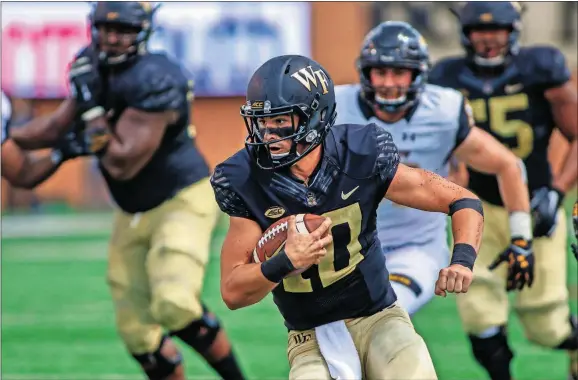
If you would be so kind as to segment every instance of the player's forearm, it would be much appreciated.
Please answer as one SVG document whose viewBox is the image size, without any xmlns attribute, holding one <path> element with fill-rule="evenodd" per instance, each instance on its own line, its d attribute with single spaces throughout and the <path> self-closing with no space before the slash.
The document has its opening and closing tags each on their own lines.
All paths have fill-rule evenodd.
<svg viewBox="0 0 578 380">
<path fill-rule="evenodd" d="M 53 146 L 64 132 L 64 128 L 58 125 L 56 120 L 52 115 L 48 115 L 34 119 L 23 126 L 11 129 L 10 136 L 18 146 L 26 150 L 30 150 L 46 148 Z"/>
<path fill-rule="evenodd" d="M 130 155 L 133 150 L 129 140 L 123 141 L 119 136 L 112 132 L 109 124 L 107 120 L 104 116 L 100 116 L 86 123 L 87 133 L 88 138 L 91 142 L 91 150 L 100 157 L 100 162 L 110 176 L 116 180 L 121 181 L 129 180 L 135 176 L 142 167 L 137 167 L 131 159 Z"/>
<path fill-rule="evenodd" d="M 56 111 L 49 115 L 38 117 L 19 127 L 10 130 L 10 136 L 17 145 L 26 150 L 31 150 L 52 147 L 67 130 L 73 120 L 75 111 L 75 101 L 67 98 Z"/>
<path fill-rule="evenodd" d="M 483 229 L 483 216 L 477 211 L 469 208 L 465 208 L 455 212 L 452 216 L 452 230 L 454 245 L 460 243 L 471 245 L 477 253 L 479 251 Z"/>
<path fill-rule="evenodd" d="M 561 170 L 554 180 L 553 183 L 553 187 L 565 193 L 572 189 L 577 182 L 578 174 L 578 139 L 574 139 L 571 144 L 567 155 Z"/>
<path fill-rule="evenodd" d="M 54 161 L 50 154 L 39 158 L 35 158 L 27 155 L 26 161 L 22 169 L 16 177 L 8 180 L 13 186 L 28 189 L 32 189 L 50 177 L 60 166 L 60 161 Z"/>
<path fill-rule="evenodd" d="M 496 173 L 500 194 L 505 207 L 510 213 L 519 211 L 520 212 L 530 212 L 530 206 L 528 188 L 526 183 L 527 181 L 525 165 L 521 160 L 517 160 L 517 162 L 510 162 L 506 165 L 502 166 L 500 170 Z"/>
<path fill-rule="evenodd" d="M 221 293 L 223 300 L 229 309 L 234 310 L 255 304 L 262 300 L 266 295 L 272 291 L 277 284 L 270 281 L 265 278 L 261 270 L 261 264 L 246 264 L 240 265 L 233 269 L 229 275 L 221 284 Z"/>
</svg>

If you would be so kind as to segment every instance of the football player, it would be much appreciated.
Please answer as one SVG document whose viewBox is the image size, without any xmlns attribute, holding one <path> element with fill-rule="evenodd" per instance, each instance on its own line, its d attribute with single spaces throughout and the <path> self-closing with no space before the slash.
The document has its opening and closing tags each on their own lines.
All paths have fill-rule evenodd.
<svg viewBox="0 0 578 380">
<path fill-rule="evenodd" d="M 70 69 L 69 80 L 75 106 L 75 117 L 81 124 L 74 131 L 96 156 L 103 176 L 117 207 L 109 249 L 108 281 L 115 306 L 117 329 L 128 350 L 150 379 L 184 379 L 182 359 L 173 341 L 175 336 L 197 351 L 223 379 L 244 379 L 222 325 L 200 300 L 206 265 L 208 261 L 211 236 L 219 212 L 209 182 L 209 169 L 195 144 L 191 123 L 190 106 L 193 95 L 188 73 L 165 55 L 147 52 L 147 43 L 153 27 L 154 8 L 147 2 L 97 2 L 90 15 L 92 42 L 78 54 Z"/>
<path fill-rule="evenodd" d="M 376 210 L 381 200 L 385 197 L 401 205 L 452 215 L 455 245 L 453 258 L 449 266 L 440 270 L 436 285 L 436 295 L 467 292 L 471 277 L 471 272 L 483 226 L 481 204 L 475 195 L 431 172 L 400 164 L 398 150 L 389 133 L 375 124 L 361 125 L 335 125 L 336 109 L 334 84 L 324 68 L 311 59 L 296 54 L 271 58 L 254 73 L 248 85 L 246 103 L 240 108 L 248 130 L 245 148 L 217 166 L 211 180 L 218 203 L 223 211 L 230 216 L 230 226 L 221 251 L 221 291 L 223 300 L 230 309 L 238 309 L 258 302 L 271 292 L 289 330 L 290 379 L 315 379 L 352 378 L 336 375 L 332 353 L 336 348 L 323 345 L 319 334 L 330 326 L 350 332 L 353 357 L 367 358 L 360 367 L 364 379 L 432 379 L 436 377 L 425 343 L 415 331 L 407 314 L 396 302 L 396 295 L 391 287 L 376 230 Z M 270 259 L 260 264 L 252 262 L 252 253 L 266 229 L 284 214 L 289 215 L 287 239 L 283 249 Z M 310 213 L 328 217 L 318 229 L 307 235 L 296 233 L 295 214 Z M 297 269 L 306 271 L 299 275 L 289 275 Z M 339 351 L 343 351 L 343 340 L 339 340 Z"/>
<path fill-rule="evenodd" d="M 36 155 L 22 149 L 10 136 L 10 124 L 12 116 L 12 108 L 10 100 L 2 90 L 1 100 L 2 104 L 1 157 L 1 167 L 2 175 L 12 186 L 29 189 L 33 188 L 51 176 L 60 166 L 66 160 L 86 154 L 87 152 L 82 150 L 82 146 L 78 144 L 67 136 L 57 141 L 55 146 L 49 154 L 42 154 Z M 34 128 L 34 125 L 39 123 L 38 119 L 35 119 L 30 122 L 17 128 L 18 133 L 22 130 L 26 131 Z M 49 118 L 42 118 L 46 120 Z"/>
<path fill-rule="evenodd" d="M 510 213 L 510 242 L 501 247 L 505 257 L 513 256 L 508 285 L 511 289 L 531 286 L 533 278 L 533 256 L 531 246 L 532 235 L 529 198 L 523 165 L 510 151 L 484 131 L 474 126 L 471 109 L 463 95 L 455 90 L 426 84 L 430 67 L 428 49 L 422 35 L 406 22 L 387 21 L 382 23 L 369 32 L 364 41 L 357 64 L 361 84 L 337 86 L 336 99 L 338 106 L 337 124 L 353 123 L 359 124 L 372 122 L 392 135 L 400 152 L 401 162 L 409 166 L 424 168 L 447 178 L 449 167 L 449 158 L 452 154 L 481 171 L 497 175 L 507 209 Z M 434 297 L 433 283 L 440 269 L 447 266 L 450 258 L 446 229 L 446 215 L 407 208 L 385 199 L 378 208 L 377 221 L 378 236 L 387 260 L 389 276 L 400 303 L 411 316 Z"/>
<path fill-rule="evenodd" d="M 567 230 L 565 213 L 560 208 L 565 193 L 576 183 L 578 162 L 577 119 L 578 105 L 575 85 L 570 81 L 570 74 L 563 55 L 557 48 L 546 46 L 520 47 L 518 41 L 521 25 L 521 9 L 517 2 L 468 2 L 456 13 L 461 24 L 461 40 L 466 52 L 465 56 L 445 59 L 437 63 L 429 76 L 432 83 L 457 89 L 468 95 L 477 125 L 490 133 L 524 161 L 528 170 L 528 180 L 533 218 L 534 249 L 536 253 L 536 279 L 533 286 L 516 294 L 515 309 L 529 340 L 544 347 L 570 351 L 571 358 L 571 374 L 578 378 L 578 330 L 570 315 L 566 283 L 567 263 Z M 469 336 L 474 356 L 487 371 L 492 379 L 511 379 L 510 365 L 513 355 L 507 341 L 508 298 L 504 286 L 505 277 L 504 268 L 498 267 L 493 271 L 488 268 L 495 256 L 507 241 L 508 210 L 504 209 L 505 197 L 499 193 L 496 178 L 469 167 L 469 187 L 483 199 L 487 228 L 484 232 L 482 248 L 475 270 L 475 280 L 469 293 L 457 299 L 458 307 L 464 328 Z M 570 142 L 569 151 L 558 174 L 552 178 L 547 152 L 551 134 L 555 125 Z"/>
</svg>

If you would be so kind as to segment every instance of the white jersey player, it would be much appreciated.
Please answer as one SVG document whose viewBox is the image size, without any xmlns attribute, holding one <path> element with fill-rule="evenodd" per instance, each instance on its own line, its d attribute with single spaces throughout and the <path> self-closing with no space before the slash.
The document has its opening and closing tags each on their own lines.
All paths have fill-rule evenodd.
<svg viewBox="0 0 578 380">
<path fill-rule="evenodd" d="M 461 93 L 452 89 L 426 84 L 429 67 L 429 57 L 426 44 L 421 35 L 408 24 L 400 22 L 384 22 L 371 31 L 365 39 L 358 63 L 361 85 L 336 86 L 337 124 L 360 124 L 375 123 L 390 132 L 400 152 L 402 162 L 409 166 L 424 168 L 447 178 L 449 167 L 449 160 L 454 153 L 459 159 L 477 170 L 498 176 L 506 206 L 516 217 L 513 222 L 511 234 L 529 242 L 532 238 L 530 225 L 528 192 L 524 182 L 524 168 L 515 156 L 490 135 L 475 127 L 469 104 Z M 411 315 L 433 298 L 436 279 L 440 270 L 448 265 L 451 258 L 446 236 L 446 215 L 439 213 L 430 213 L 401 206 L 384 199 L 378 210 L 377 217 L 378 235 L 386 256 L 386 263 L 398 300 Z M 523 253 L 531 255 L 531 247 Z"/>
</svg>

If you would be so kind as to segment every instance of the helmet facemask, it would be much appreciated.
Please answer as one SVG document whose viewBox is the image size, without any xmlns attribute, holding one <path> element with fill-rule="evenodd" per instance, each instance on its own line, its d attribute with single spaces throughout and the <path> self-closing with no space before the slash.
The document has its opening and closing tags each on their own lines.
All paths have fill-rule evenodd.
<svg viewBox="0 0 578 380">
<path fill-rule="evenodd" d="M 427 80 L 427 69 L 422 70 L 416 69 L 413 63 L 405 65 L 403 63 L 392 66 L 379 65 L 366 67 L 361 70 L 362 84 L 365 99 L 371 99 L 372 105 L 382 112 L 391 113 L 395 113 L 403 111 L 412 107 L 415 103 L 422 91 L 424 85 Z M 411 80 L 408 86 L 374 86 L 371 80 L 370 73 L 372 68 L 399 68 L 411 70 Z M 381 96 L 380 93 L 385 92 L 389 94 L 395 95 L 395 98 Z"/>
<path fill-rule="evenodd" d="M 519 32 L 517 28 L 511 25 L 487 24 L 482 25 L 468 26 L 463 28 L 463 37 L 466 41 L 465 45 L 475 64 L 481 67 L 492 68 L 503 66 L 507 63 L 507 58 L 511 53 L 516 54 L 519 48 L 517 41 Z M 478 37 L 472 39 L 472 33 L 478 32 Z"/>
<path fill-rule="evenodd" d="M 317 94 L 310 105 L 301 104 L 272 108 L 270 101 L 249 101 L 240 108 L 248 133 L 245 143 L 247 149 L 259 167 L 268 170 L 274 170 L 293 165 L 321 144 L 327 132 L 335 121 L 336 111 L 330 112 L 326 109 L 319 111 L 319 94 Z M 267 141 L 266 134 L 270 132 L 262 126 L 261 120 L 266 117 L 272 117 L 286 115 L 291 118 L 291 127 L 281 128 L 275 128 L 274 132 L 279 138 Z M 276 145 L 288 140 L 292 142 L 288 152 L 276 152 Z M 332 120 L 324 119 L 328 114 L 332 116 Z"/>
</svg>

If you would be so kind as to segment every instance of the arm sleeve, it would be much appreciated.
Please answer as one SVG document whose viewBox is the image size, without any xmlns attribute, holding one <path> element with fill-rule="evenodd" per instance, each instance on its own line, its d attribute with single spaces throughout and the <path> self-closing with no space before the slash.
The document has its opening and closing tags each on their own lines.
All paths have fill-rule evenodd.
<svg viewBox="0 0 578 380">
<path fill-rule="evenodd" d="M 377 151 L 376 168 L 381 181 L 385 184 L 385 191 L 387 191 L 396 172 L 399 164 L 400 158 L 397 148 L 390 133 L 374 124 L 376 131 L 376 145 Z"/>
<path fill-rule="evenodd" d="M 539 80 L 541 85 L 546 89 L 558 87 L 564 84 L 570 80 L 571 74 L 563 54 L 559 49 L 552 47 L 541 47 L 536 49 L 534 56 L 536 60 L 534 76 Z"/>
<path fill-rule="evenodd" d="M 190 90 L 187 79 L 183 74 L 177 71 L 177 68 L 170 66 L 164 66 L 153 63 L 146 63 L 142 68 L 138 68 L 135 79 L 130 82 L 134 85 L 127 85 L 127 99 L 128 106 L 134 108 L 147 112 L 160 112 L 168 110 L 178 110 L 187 107 Z"/>
<path fill-rule="evenodd" d="M 254 219 L 246 204 L 242 199 L 235 191 L 232 187 L 229 179 L 221 168 L 217 166 L 210 180 L 215 196 L 215 198 L 221 210 L 228 215 L 232 217 L 240 217 L 254 220 Z"/>
</svg>

